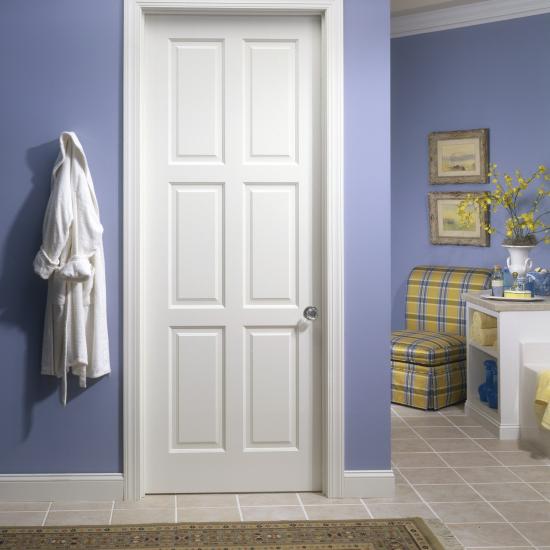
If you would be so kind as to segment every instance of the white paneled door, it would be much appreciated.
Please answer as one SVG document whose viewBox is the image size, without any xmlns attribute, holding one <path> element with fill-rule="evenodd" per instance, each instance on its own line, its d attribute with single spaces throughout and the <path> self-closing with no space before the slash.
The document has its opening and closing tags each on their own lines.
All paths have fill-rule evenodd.
<svg viewBox="0 0 550 550">
<path fill-rule="evenodd" d="M 311 16 L 146 16 L 144 48 L 142 158 L 144 188 L 142 193 L 144 290 L 143 344 L 145 372 L 145 488 L 147 493 L 184 492 L 306 491 L 321 489 L 321 321 L 305 320 L 303 310 L 310 305 L 320 306 L 320 184 L 321 180 L 320 73 L 320 20 Z"/>
</svg>

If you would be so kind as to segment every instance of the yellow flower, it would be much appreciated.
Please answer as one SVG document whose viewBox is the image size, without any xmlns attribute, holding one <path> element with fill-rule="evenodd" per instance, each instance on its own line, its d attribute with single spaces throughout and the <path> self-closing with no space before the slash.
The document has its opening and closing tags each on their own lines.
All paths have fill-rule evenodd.
<svg viewBox="0 0 550 550">
<path fill-rule="evenodd" d="M 538 233 L 543 233 L 545 242 L 550 242 L 550 225 L 546 225 L 541 219 L 537 219 L 547 214 L 548 207 L 542 205 L 543 199 L 550 196 L 550 189 L 548 190 L 545 182 L 550 181 L 549 168 L 542 164 L 527 177 L 523 176 L 520 170 L 514 170 L 515 179 L 510 173 L 499 174 L 496 163 L 491 163 L 489 167 L 489 180 L 494 186 L 494 191 L 471 195 L 471 193 L 465 194 L 466 198 L 459 204 L 458 211 L 461 223 L 468 224 L 473 222 L 476 206 L 483 212 L 490 210 L 497 211 L 500 206 L 508 212 L 508 217 L 505 221 L 505 233 L 507 237 L 518 238 L 524 237 Z M 483 228 L 489 235 L 496 231 L 495 227 L 484 224 Z M 527 194 L 531 183 L 533 189 L 530 195 Z M 529 208 L 529 199 L 531 211 L 525 208 Z"/>
</svg>

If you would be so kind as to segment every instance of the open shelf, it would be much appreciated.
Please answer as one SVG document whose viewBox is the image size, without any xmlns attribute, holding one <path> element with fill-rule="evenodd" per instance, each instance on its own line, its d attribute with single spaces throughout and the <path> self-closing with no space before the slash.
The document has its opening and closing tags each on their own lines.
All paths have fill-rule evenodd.
<svg viewBox="0 0 550 550">
<path fill-rule="evenodd" d="M 501 302 L 483 299 L 480 294 L 468 293 L 462 297 L 466 301 L 467 375 L 467 394 L 466 411 L 500 439 L 509 440 L 519 439 L 521 432 L 520 424 L 525 422 L 526 414 L 520 415 L 521 403 L 525 405 L 524 409 L 532 413 L 532 396 L 525 396 L 521 387 L 526 368 L 522 363 L 522 359 L 527 364 L 532 362 L 532 358 L 521 354 L 526 342 L 550 345 L 548 330 L 550 323 L 550 299 L 534 303 L 515 303 Z M 498 340 L 494 346 L 482 346 L 472 341 L 470 329 L 476 311 L 496 318 Z M 499 408 L 494 410 L 479 401 L 478 386 L 486 380 L 484 363 L 488 358 L 497 361 L 498 377 Z M 548 364 L 548 350 L 538 347 L 530 355 L 537 358 L 542 357 Z"/>
<path fill-rule="evenodd" d="M 499 427 L 501 423 L 501 412 L 499 408 L 495 409 L 490 408 L 487 403 L 480 400 L 478 389 L 480 385 L 485 382 L 486 374 L 484 362 L 489 359 L 496 360 L 498 367 L 498 377 L 499 397 L 500 399 L 500 369 L 499 344 L 498 340 L 493 346 L 488 346 L 482 345 L 474 341 L 470 336 L 470 329 L 472 317 L 476 308 L 470 308 L 469 313 L 469 320 L 467 344 L 467 411 L 471 414 L 485 427 L 493 433 L 499 433 Z M 497 317 L 497 335 L 498 333 L 498 315 Z M 488 313 L 480 312 L 486 315 Z"/>
<path fill-rule="evenodd" d="M 484 346 L 477 343 L 470 339 L 469 338 L 468 345 L 477 349 L 496 359 L 500 359 L 499 358 L 498 348 L 495 346 Z"/>
</svg>

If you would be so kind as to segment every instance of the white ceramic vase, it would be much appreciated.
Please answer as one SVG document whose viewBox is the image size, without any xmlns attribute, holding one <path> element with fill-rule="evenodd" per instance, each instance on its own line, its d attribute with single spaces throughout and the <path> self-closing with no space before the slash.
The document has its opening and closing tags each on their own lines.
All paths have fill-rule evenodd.
<svg viewBox="0 0 550 550">
<path fill-rule="evenodd" d="M 535 246 L 529 245 L 501 245 L 508 250 L 509 257 L 507 259 L 507 266 L 511 274 L 515 272 L 518 274 L 518 277 L 525 277 L 526 273 L 532 269 L 533 262 L 529 257 L 530 253 Z"/>
</svg>

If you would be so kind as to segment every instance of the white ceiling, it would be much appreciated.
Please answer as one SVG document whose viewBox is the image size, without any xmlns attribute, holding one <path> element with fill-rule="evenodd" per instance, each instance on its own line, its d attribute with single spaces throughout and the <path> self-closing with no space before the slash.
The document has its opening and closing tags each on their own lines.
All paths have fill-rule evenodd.
<svg viewBox="0 0 550 550">
<path fill-rule="evenodd" d="M 430 11 L 449 7 L 475 3 L 481 3 L 487 0 L 391 0 L 391 9 L 392 15 L 402 15 L 406 14 Z"/>
</svg>

